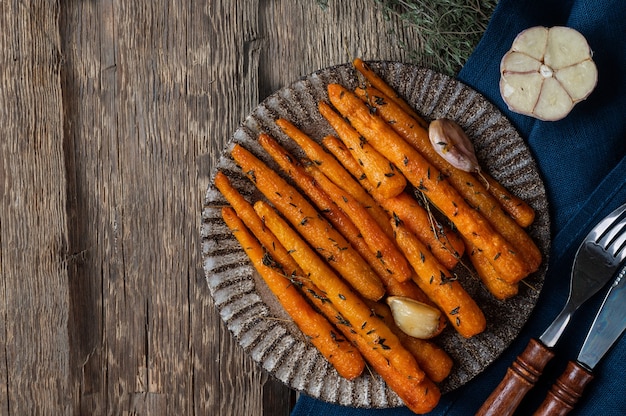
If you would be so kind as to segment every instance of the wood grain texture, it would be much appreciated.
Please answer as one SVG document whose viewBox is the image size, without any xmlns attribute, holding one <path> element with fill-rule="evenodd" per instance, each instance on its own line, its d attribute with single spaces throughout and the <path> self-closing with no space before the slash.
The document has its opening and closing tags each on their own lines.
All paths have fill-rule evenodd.
<svg viewBox="0 0 626 416">
<path fill-rule="evenodd" d="M 19 1 L 9 1 L 0 6 L 0 49 L 2 56 L 0 66 L 0 289 L 0 415 L 34 414 L 44 408 L 51 413 L 62 414 L 69 408 L 65 398 L 70 395 L 69 377 L 68 298 L 67 248 L 68 226 L 65 213 L 66 200 L 63 146 L 63 115 L 61 107 L 60 57 L 60 41 L 57 22 L 58 6 L 55 1 L 37 1 L 27 7 Z"/>
<path fill-rule="evenodd" d="M 272 379 L 244 354 L 215 311 L 203 273 L 198 232 L 202 202 L 215 163 L 225 143 L 244 117 L 268 94 L 314 70 L 348 61 L 354 58 L 407 60 L 400 43 L 417 43 L 418 35 L 395 20 L 387 21 L 370 0 L 330 1 L 325 9 L 315 1 L 155 1 L 12 0 L 0 2 L 0 276 L 0 416 L 30 414 L 113 414 L 288 415 L 296 394 Z"/>
</svg>

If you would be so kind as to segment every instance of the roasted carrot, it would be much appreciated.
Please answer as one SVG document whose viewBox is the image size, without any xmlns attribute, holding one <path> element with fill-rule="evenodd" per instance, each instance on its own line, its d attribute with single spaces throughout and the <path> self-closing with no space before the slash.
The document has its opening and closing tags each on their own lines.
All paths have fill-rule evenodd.
<svg viewBox="0 0 626 416">
<path fill-rule="evenodd" d="M 314 302 L 321 310 L 337 327 L 344 335 L 359 351 L 371 367 L 404 402 L 412 411 L 419 414 L 428 412 L 434 408 L 440 399 L 440 392 L 438 388 L 428 376 L 419 381 L 414 378 L 407 377 L 393 367 L 387 358 L 381 353 L 380 349 L 372 348 L 365 339 L 345 324 L 346 320 L 327 300 L 324 293 L 318 292 L 310 295 Z M 443 380 L 447 376 L 445 367 L 447 363 L 445 359 L 450 357 L 440 348 L 428 341 L 411 338 L 405 343 L 407 349 L 415 358 L 416 362 L 423 361 L 431 374 L 439 380 Z"/>
<path fill-rule="evenodd" d="M 366 243 L 361 232 L 348 217 L 317 184 L 314 178 L 307 174 L 305 168 L 296 162 L 295 158 L 270 136 L 263 134 L 259 136 L 259 141 L 265 150 L 290 177 L 296 184 L 328 219 L 333 225 L 350 243 L 355 249 L 368 263 L 381 279 L 387 294 L 408 297 L 424 303 L 433 303 L 412 280 L 401 282 L 395 279 L 390 273 L 386 265 L 382 263 L 376 254 Z M 265 246 L 280 247 L 279 243 L 271 240 L 266 243 L 262 242 Z M 445 325 L 446 319 L 442 317 L 442 330 Z M 250 205 L 254 217 L 259 218 Z M 281 255 L 281 262 L 285 263 L 284 256 Z M 389 217 L 386 222 L 390 230 Z M 216 184 L 221 181 L 216 178 Z"/>
<path fill-rule="evenodd" d="M 383 92 L 405 111 L 413 117 L 421 125 L 426 128 L 428 127 L 428 123 L 421 117 L 415 111 L 388 83 L 377 74 L 360 58 L 353 59 L 353 64 L 358 71 L 367 79 L 372 86 Z"/>
<path fill-rule="evenodd" d="M 519 288 L 519 283 L 510 284 L 504 281 L 497 273 L 491 264 L 485 257 L 483 253 L 473 247 L 470 242 L 466 242 L 468 249 L 469 258 L 475 269 L 481 281 L 487 290 L 495 297 L 500 300 L 504 300 L 512 297 L 518 294 Z"/>
<path fill-rule="evenodd" d="M 364 246 L 369 253 L 369 249 L 356 227 L 352 223 L 348 216 L 340 209 L 316 182 L 314 178 L 306 172 L 305 167 L 297 161 L 295 157 L 290 153 L 274 139 L 270 136 L 266 134 L 260 134 L 258 140 L 262 147 L 272 158 L 286 175 L 291 178 L 300 191 L 304 193 L 317 208 L 330 222 L 355 248 Z"/>
<path fill-rule="evenodd" d="M 440 382 L 447 378 L 451 371 L 453 366 L 453 361 L 449 354 L 432 342 L 427 340 L 420 339 L 412 337 L 403 332 L 396 324 L 388 306 L 379 302 L 368 302 L 373 311 L 382 319 L 399 338 L 404 346 L 413 354 L 421 369 L 422 368 L 428 377 L 435 382 Z"/>
<path fill-rule="evenodd" d="M 418 364 L 432 381 L 438 383 L 446 379 L 450 374 L 455 363 L 447 352 L 433 342 L 407 336 L 401 338 L 403 344 L 416 358 Z"/>
<path fill-rule="evenodd" d="M 449 269 L 454 268 L 465 251 L 465 245 L 457 233 L 434 218 L 411 196 L 406 191 L 392 198 L 385 198 L 378 194 L 359 165 L 341 141 L 329 135 L 322 142 L 354 177 L 358 178 L 361 184 L 388 213 L 388 219 L 397 216 L 401 218 L 407 227 L 419 237 L 422 242 L 426 244 L 440 262 Z"/>
<path fill-rule="evenodd" d="M 225 175 L 218 173 L 215 179 L 216 186 L 224 194 L 231 205 L 237 206 L 239 212 L 243 213 L 252 214 L 248 220 L 253 226 L 252 232 L 261 242 L 276 261 L 283 266 L 283 270 L 292 270 L 286 274 L 291 279 L 297 279 L 291 287 L 302 286 L 302 291 L 308 298 L 327 318 L 345 337 L 351 344 L 362 348 L 369 358 L 370 364 L 375 370 L 377 368 L 383 372 L 395 372 L 387 367 L 389 363 L 383 358 L 377 358 L 376 354 L 382 357 L 379 352 L 367 345 L 366 341 L 346 324 L 347 320 L 337 311 L 328 299 L 327 294 L 323 292 L 312 283 L 309 278 L 302 278 L 304 274 L 295 261 L 270 230 L 266 228 L 262 221 L 253 208 L 230 184 Z M 442 376 L 442 354 L 446 356 L 445 352 L 427 341 L 415 340 L 415 344 L 410 340 L 404 343 L 419 364 L 420 361 L 437 380 Z M 400 383 L 396 385 L 389 375 L 385 375 L 385 379 L 389 382 L 390 387 L 404 391 Z M 412 395 L 408 394 L 404 398 L 408 403 L 420 401 L 419 397 L 415 399 Z M 411 295 L 406 291 L 399 291 L 396 295 Z M 387 363 L 385 367 L 381 367 L 383 360 Z M 283 274 L 282 279 L 288 279 Z M 335 339 L 340 342 L 340 336 Z M 401 286 L 409 286 L 397 283 Z M 371 363 L 379 363 L 377 366 Z M 399 376 L 394 380 L 400 380 Z"/>
<path fill-rule="evenodd" d="M 288 279 L 296 286 L 300 288 L 302 292 L 309 300 L 331 323 L 342 322 L 341 316 L 327 299 L 325 294 L 315 286 L 298 265 L 294 259 L 282 245 L 276 237 L 265 225 L 252 206 L 231 184 L 228 178 L 223 173 L 218 172 L 214 181 L 215 185 L 225 197 L 238 216 L 265 249 L 267 254 L 265 258 L 266 263 L 273 266 L 273 270 L 281 267 L 284 279 Z M 350 341 L 353 333 L 346 325 L 337 325 L 337 329 Z"/>
<path fill-rule="evenodd" d="M 390 364 L 407 378 L 415 380 L 422 380 L 425 376 L 424 372 L 420 369 L 412 355 L 403 347 L 395 334 L 384 324 L 380 318 L 372 314 L 370 309 L 360 297 L 354 292 L 302 238 L 275 210 L 264 201 L 257 201 L 253 206 L 266 225 L 274 234 L 295 260 L 306 275 L 310 278 L 312 283 L 317 286 L 345 319 L 344 325 L 348 326 L 365 340 L 368 348 L 378 350 Z"/>
<path fill-rule="evenodd" d="M 379 192 L 385 197 L 392 197 L 402 192 L 406 185 L 406 180 L 402 174 L 377 150 L 365 142 L 362 136 L 355 130 L 338 114 L 325 102 L 320 102 L 318 105 L 320 112 L 337 133 L 339 137 L 348 148 L 356 160 L 360 163 L 370 179 L 375 185 Z"/>
<path fill-rule="evenodd" d="M 487 182 L 489 192 L 495 197 L 506 212 L 522 227 L 528 227 L 534 222 L 535 216 L 535 211 L 531 206 L 520 198 L 513 194 L 500 183 L 488 174 L 485 172 L 481 172 L 479 178 Z"/>
<path fill-rule="evenodd" d="M 224 207 L 221 212 L 224 220 L 235 236 L 257 270 L 279 302 L 305 336 L 335 368 L 339 374 L 347 379 L 351 380 L 359 376 L 364 368 L 365 363 L 358 350 L 341 335 L 324 317 L 314 310 L 284 273 L 282 269 L 272 267 L 267 253 L 237 215 L 234 209 L 230 207 Z"/>
<path fill-rule="evenodd" d="M 392 239 L 379 227 L 377 223 L 365 208 L 348 193 L 336 185 L 314 166 L 309 166 L 307 170 L 321 187 L 330 197 L 348 216 L 357 227 L 372 252 L 374 252 L 379 261 L 384 265 L 387 271 L 392 277 L 401 282 L 410 280 L 412 273 L 408 263 Z"/>
<path fill-rule="evenodd" d="M 380 299 L 384 294 L 384 288 L 379 278 L 367 263 L 346 240 L 306 199 L 299 191 L 289 184 L 277 173 L 239 144 L 235 144 L 230 153 L 246 175 L 266 197 L 289 221 L 318 252 L 347 281 L 365 298 L 375 300 Z"/>
<path fill-rule="evenodd" d="M 447 270 L 433 257 L 425 246 L 405 227 L 401 223 L 393 222 L 394 229 L 398 244 L 415 270 L 414 278 L 419 287 L 433 300 L 446 315 L 457 332 L 467 338 L 471 337 L 482 332 L 486 326 L 486 320 L 484 314 L 474 300 L 465 290 L 453 275 Z"/>
<path fill-rule="evenodd" d="M 356 339 L 355 343 L 361 353 L 369 364 L 383 379 L 386 383 L 400 398 L 411 411 L 417 414 L 425 414 L 433 410 L 437 405 L 441 397 L 440 390 L 434 382 L 426 377 L 419 381 L 413 378 L 409 378 L 391 364 L 383 354 L 378 350 L 371 348 L 363 347 L 361 342 Z"/>
<path fill-rule="evenodd" d="M 389 227 L 387 215 L 384 211 L 373 199 L 345 169 L 341 165 L 333 156 L 325 151 L 321 145 L 304 133 L 288 120 L 280 118 L 276 120 L 276 124 L 295 142 L 296 142 L 305 153 L 310 161 L 320 168 L 320 170 L 336 184 L 349 193 L 365 207 L 379 224 L 391 238 L 391 227 Z"/>
<path fill-rule="evenodd" d="M 302 273 L 298 271 L 297 263 L 293 259 L 281 245 L 274 235 L 265 226 L 253 207 L 251 203 L 242 196 L 237 189 L 233 187 L 226 175 L 219 171 L 215 177 L 214 184 L 235 211 L 237 215 L 276 261 L 282 265 L 284 272 L 288 275 L 300 276 Z"/>
<path fill-rule="evenodd" d="M 393 198 L 389 198 L 383 201 L 383 206 L 396 217 L 403 221 L 407 228 L 422 240 L 427 242 L 427 246 L 444 266 L 450 269 L 454 268 L 457 264 L 465 251 L 465 245 L 458 235 L 448 227 L 446 227 L 437 220 L 411 196 L 407 193 L 403 193 Z"/>
<path fill-rule="evenodd" d="M 260 134 L 259 141 L 266 151 L 289 176 L 318 209 L 347 240 L 352 246 L 374 270 L 387 290 L 399 290 L 400 283 L 391 274 L 388 268 L 377 256 L 377 252 L 370 249 L 362 233 L 349 217 L 331 198 L 319 185 L 315 179 L 306 172 L 306 168 L 297 162 L 293 156 L 277 142 L 266 134 Z M 391 229 L 387 218 L 387 226 Z"/>
<path fill-rule="evenodd" d="M 534 220 L 535 214 L 533 209 L 526 203 L 510 193 L 501 184 L 491 177 L 483 172 L 482 174 L 489 184 L 489 190 L 493 196 L 499 199 L 505 211 L 515 219 L 521 227 L 528 227 Z M 428 122 L 422 117 L 383 79 L 377 74 L 364 62 L 358 58 L 352 61 L 356 69 L 364 76 L 374 89 L 378 90 L 398 106 L 411 117 L 420 126 L 425 129 L 428 129 Z M 371 90 L 362 90 L 368 96 L 374 95 Z M 381 100 L 378 96 L 376 99 Z"/>
<path fill-rule="evenodd" d="M 426 160 L 447 177 L 447 180 L 469 204 L 485 215 L 485 219 L 490 223 L 494 230 L 501 234 L 527 262 L 531 271 L 536 271 L 542 260 L 541 252 L 533 241 L 521 226 L 510 216 L 504 210 L 503 203 L 511 201 L 518 204 L 519 199 L 510 200 L 505 197 L 498 200 L 490 193 L 504 188 L 494 183 L 494 189 L 490 192 L 479 178 L 470 173 L 456 168 L 438 154 L 430 143 L 427 130 L 420 126 L 412 117 L 380 91 L 368 87 L 368 90 L 357 89 L 356 94 L 377 110 L 377 114 L 389 123 L 388 126 L 419 151 Z M 519 212 L 526 212 L 529 206 L 521 203 Z M 482 174 L 486 180 L 488 175 Z"/>
<path fill-rule="evenodd" d="M 328 88 L 329 96 L 333 104 L 372 145 L 400 169 L 408 180 L 432 202 L 456 226 L 457 230 L 478 248 L 483 251 L 496 270 L 508 283 L 514 283 L 526 277 L 532 270 L 525 260 L 503 236 L 494 230 L 490 223 L 476 210 L 466 202 L 446 179 L 444 174 L 427 161 L 418 151 L 400 136 L 381 118 L 371 113 L 367 105 L 356 95 L 339 84 L 330 84 Z"/>
</svg>

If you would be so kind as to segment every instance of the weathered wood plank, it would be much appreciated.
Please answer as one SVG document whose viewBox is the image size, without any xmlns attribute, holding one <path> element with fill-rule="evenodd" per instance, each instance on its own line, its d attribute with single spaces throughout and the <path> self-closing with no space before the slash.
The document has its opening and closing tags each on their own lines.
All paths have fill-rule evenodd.
<svg viewBox="0 0 626 416">
<path fill-rule="evenodd" d="M 69 269 L 72 317 L 69 328 L 72 341 L 72 387 L 75 391 L 73 412 L 84 414 L 94 413 L 105 414 L 111 410 L 107 408 L 107 368 L 109 336 L 114 339 L 117 324 L 108 327 L 104 295 L 111 281 L 124 281 L 120 228 L 122 215 L 120 209 L 121 196 L 117 186 L 120 182 L 115 116 L 115 57 L 113 51 L 115 46 L 114 19 L 111 2 L 89 2 L 71 1 L 60 10 L 60 26 L 65 62 L 62 74 L 66 120 L 66 159 L 68 183 L 68 221 L 70 225 L 69 251 L 76 256 Z M 119 326 L 126 325 L 126 321 L 120 321 Z"/>
<path fill-rule="evenodd" d="M 41 403 L 49 413 L 64 414 L 70 409 L 66 398 L 71 394 L 66 383 L 69 379 L 68 297 L 66 259 L 67 224 L 65 220 L 65 172 L 63 150 L 63 121 L 61 88 L 59 70 L 61 58 L 57 19 L 58 5 L 55 1 L 35 1 L 31 2 L 7 1 L 0 5 L 0 146 L 0 414 L 35 414 L 42 409 Z"/>
<path fill-rule="evenodd" d="M 259 5 L 257 1 L 240 2 L 218 1 L 208 3 L 203 17 L 194 16 L 194 21 L 206 28 L 189 34 L 192 63 L 197 59 L 199 64 L 194 66 L 190 76 L 190 93 L 198 99 L 197 111 L 191 113 L 191 134 L 196 134 L 203 139 L 205 145 L 198 150 L 202 158 L 199 169 L 202 197 L 209 182 L 209 173 L 225 142 L 248 111 L 259 101 L 258 90 L 258 61 L 259 51 L 257 46 Z M 203 371 L 198 373 L 198 383 L 208 389 L 206 396 L 209 414 L 224 415 L 243 414 L 257 416 L 264 414 L 264 373 L 244 352 L 222 324 L 218 314 L 213 311 L 210 318 L 212 325 L 202 331 L 208 336 L 208 347 L 213 350 L 211 356 L 204 355 Z M 278 390 L 274 389 L 272 395 L 288 395 L 289 391 L 283 386 L 279 386 Z M 287 414 L 288 409 L 285 405 L 276 415 Z M 209 299 L 208 306 L 213 310 L 213 302 Z"/>
<path fill-rule="evenodd" d="M 288 415 L 295 394 L 270 377 L 244 353 L 222 323 L 210 297 L 202 269 L 198 232 L 199 216 L 210 173 L 226 141 L 247 113 L 271 92 L 316 69 L 350 60 L 354 56 L 381 59 L 405 59 L 400 43 L 417 41 L 417 35 L 394 21 L 385 21 L 372 0 L 350 2 L 331 1 L 326 11 L 315 1 L 298 4 L 289 0 L 252 2 L 216 1 L 125 2 L 117 0 L 90 1 L 68 0 L 61 7 L 57 1 L 0 2 L 0 107 L 0 192 L 0 396 L 0 415 L 48 413 L 61 414 L 139 414 Z"/>
</svg>

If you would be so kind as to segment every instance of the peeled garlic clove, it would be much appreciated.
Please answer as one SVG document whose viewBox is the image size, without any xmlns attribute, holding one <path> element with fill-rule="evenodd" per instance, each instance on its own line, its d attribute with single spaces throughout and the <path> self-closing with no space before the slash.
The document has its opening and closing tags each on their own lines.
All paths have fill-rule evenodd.
<svg viewBox="0 0 626 416">
<path fill-rule="evenodd" d="M 431 122 L 429 126 L 429 138 L 432 145 L 436 152 L 452 165 L 457 168 L 467 172 L 480 172 L 480 167 L 478 161 L 475 155 L 474 148 L 470 140 L 460 126 L 452 120 L 444 118 L 440 118 Z"/>
<path fill-rule="evenodd" d="M 416 338 L 427 339 L 432 337 L 436 334 L 439 327 L 441 313 L 438 309 L 431 306 L 407 297 L 399 296 L 391 296 L 386 299 L 389 306 L 396 324 L 402 331 L 411 336 Z"/>
<path fill-rule="evenodd" d="M 557 26 L 549 28 L 538 26 L 524 30 L 516 37 L 511 48 L 502 58 L 500 66 L 500 91 L 503 99 L 511 111 L 548 121 L 555 121 L 563 118 L 571 111 L 575 104 L 587 98 L 597 84 L 597 71 L 590 48 L 584 36 L 572 28 Z"/>
</svg>

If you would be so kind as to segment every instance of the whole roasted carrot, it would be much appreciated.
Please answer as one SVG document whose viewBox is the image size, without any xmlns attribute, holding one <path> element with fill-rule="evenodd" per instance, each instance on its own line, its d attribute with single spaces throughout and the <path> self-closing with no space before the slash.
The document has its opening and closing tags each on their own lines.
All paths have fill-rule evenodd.
<svg viewBox="0 0 626 416">
<path fill-rule="evenodd" d="M 488 174 L 484 172 L 482 172 L 479 178 L 487 181 L 489 191 L 497 200 L 506 212 L 522 227 L 528 227 L 534 222 L 535 216 L 535 212 L 533 208 L 520 198 L 513 194 L 500 183 Z"/>
<path fill-rule="evenodd" d="M 295 323 L 310 341 L 333 366 L 341 376 L 351 380 L 359 376 L 363 371 L 365 363 L 361 355 L 354 346 L 350 343 L 321 315 L 313 309 L 282 270 L 271 266 L 272 262 L 268 260 L 267 253 L 246 227 L 233 208 L 225 206 L 222 210 L 222 217 L 235 236 L 257 270 L 279 302 Z"/>
<path fill-rule="evenodd" d="M 360 336 L 347 324 L 347 320 L 339 313 L 329 301 L 327 294 L 312 284 L 310 279 L 298 279 L 303 291 L 314 305 L 332 322 L 336 324 L 338 330 L 356 347 L 362 349 L 370 365 L 375 371 L 379 371 L 384 380 L 389 384 L 414 411 L 421 412 L 436 405 L 439 395 L 439 390 L 428 381 L 418 382 L 419 378 L 403 376 L 391 366 L 389 360 L 381 354 L 381 348 L 372 347 L 364 338 Z M 253 226 L 256 235 L 263 239 L 263 244 L 281 264 L 290 266 L 284 266 L 284 270 L 293 270 L 288 275 L 293 276 L 305 276 L 295 261 L 270 230 L 263 223 L 263 222 L 254 211 L 248 219 Z M 218 173 L 215 180 L 216 185 L 225 196 L 230 203 L 235 205 L 241 213 L 250 214 L 249 210 L 251 206 L 230 184 L 225 175 Z M 428 345 L 424 345 L 422 354 L 425 358 L 428 354 Z M 432 367 L 431 362 L 425 362 L 426 366 Z M 434 363 L 438 355 L 434 354 Z"/>
<path fill-rule="evenodd" d="M 280 264 L 285 274 L 289 276 L 302 277 L 303 275 L 296 262 L 282 246 L 279 241 L 269 229 L 265 225 L 254 209 L 253 205 L 241 195 L 237 189 L 233 187 L 226 175 L 219 171 L 215 177 L 214 184 L 226 199 L 238 216 L 266 250 L 273 259 Z M 309 281 L 306 279 L 301 279 L 304 285 Z"/>
<path fill-rule="evenodd" d="M 485 215 L 486 219 L 494 229 L 513 245 L 515 249 L 527 262 L 531 271 L 536 271 L 542 260 L 541 252 L 533 241 L 521 226 L 508 214 L 503 209 L 507 207 L 512 208 L 518 207 L 517 211 L 508 212 L 520 214 L 523 221 L 528 221 L 528 209 L 533 213 L 533 209 L 519 199 L 514 197 L 492 179 L 489 175 L 480 173 L 484 179 L 491 179 L 493 188 L 490 192 L 480 179 L 470 173 L 457 168 L 452 165 L 437 153 L 430 142 L 428 130 L 419 125 L 415 119 L 383 93 L 373 88 L 356 89 L 356 94 L 370 106 L 376 109 L 379 116 L 388 122 L 388 126 L 414 147 L 431 164 L 446 176 L 447 180 L 468 203 Z M 495 198 L 492 193 L 498 191 L 501 196 L 500 200 Z"/>
<path fill-rule="evenodd" d="M 473 299 L 450 272 L 440 265 L 423 244 L 405 227 L 401 223 L 395 222 L 393 224 L 396 235 L 396 240 L 416 272 L 414 276 L 419 287 L 435 302 L 448 318 L 455 330 L 464 337 L 468 338 L 483 332 L 486 326 L 486 320 L 482 311 Z"/>
<path fill-rule="evenodd" d="M 363 188 L 341 165 L 333 156 L 325 151 L 322 146 L 299 129 L 292 123 L 286 119 L 278 118 L 275 123 L 293 140 L 297 143 L 311 161 L 327 176 L 336 184 L 349 193 L 365 207 L 378 223 L 381 228 L 391 237 L 391 228 L 388 223 L 388 219 L 387 215 L 384 211 Z"/>
<path fill-rule="evenodd" d="M 377 223 L 365 208 L 348 193 L 344 191 L 336 185 L 314 166 L 309 166 L 307 170 L 320 186 L 330 197 L 348 216 L 357 227 L 370 249 L 392 277 L 401 282 L 410 280 L 412 276 L 412 272 L 407 261 L 397 247 L 394 241 L 379 227 Z"/>
<path fill-rule="evenodd" d="M 402 400 L 407 407 L 413 412 L 417 414 L 426 414 L 433 410 L 437 405 L 441 397 L 440 390 L 434 382 L 426 377 L 419 381 L 412 378 L 407 378 L 402 372 L 392 365 L 379 351 L 369 348 L 363 348 L 358 340 L 355 343 L 369 364 L 383 379 L 386 383 Z"/>
<path fill-rule="evenodd" d="M 408 379 L 421 380 L 426 376 L 417 364 L 414 357 L 402 346 L 398 338 L 380 318 L 373 314 L 367 305 L 311 248 L 294 229 L 289 226 L 265 201 L 257 201 L 253 206 L 266 225 L 274 234 L 295 260 L 303 271 L 311 280 L 325 295 L 345 320 L 344 324 L 365 339 L 368 349 L 375 349 L 381 353 L 389 363 Z M 365 355 L 360 346 L 359 350 Z"/>
<path fill-rule="evenodd" d="M 323 292 L 312 283 L 274 234 L 267 228 L 252 206 L 232 185 L 224 173 L 218 172 L 214 181 L 217 188 L 225 197 L 238 216 L 266 251 L 265 263 L 277 271 L 280 267 L 284 279 L 288 279 L 294 287 L 298 287 L 303 295 L 326 317 L 331 324 L 340 323 L 344 321 Z M 354 332 L 344 325 L 335 325 L 336 329 L 343 334 L 351 343 Z M 342 371 L 341 376 L 349 375 L 349 372 Z M 336 338 L 338 342 L 343 342 L 340 338 Z"/>
<path fill-rule="evenodd" d="M 356 95 L 339 84 L 330 84 L 328 88 L 329 96 L 333 104 L 372 145 L 400 169 L 408 180 L 420 191 L 449 219 L 454 223 L 458 231 L 478 248 L 484 252 L 500 275 L 510 283 L 515 283 L 527 276 L 533 270 L 526 261 L 504 237 L 493 229 L 490 223 L 461 197 L 454 187 L 445 179 L 445 175 L 428 162 L 418 151 L 401 137 L 381 118 L 371 113 L 367 105 Z"/>
<path fill-rule="evenodd" d="M 392 198 L 385 198 L 377 192 L 359 165 L 341 141 L 329 135 L 322 142 L 354 177 L 358 178 L 361 184 L 388 213 L 388 219 L 398 216 L 412 232 L 416 234 L 424 244 L 426 244 L 438 260 L 449 269 L 454 268 L 465 251 L 465 246 L 458 234 L 434 218 L 411 196 L 406 191 Z"/>
<path fill-rule="evenodd" d="M 519 290 L 519 283 L 510 284 L 506 282 L 500 277 L 491 264 L 481 251 L 472 246 L 471 242 L 467 241 L 468 252 L 469 258 L 481 281 L 487 290 L 496 298 L 500 300 L 504 300 L 512 297 L 518 294 Z"/>
<path fill-rule="evenodd" d="M 391 197 L 396 195 L 403 191 L 406 185 L 406 180 L 400 172 L 378 150 L 366 143 L 361 135 L 355 130 L 338 114 L 325 102 L 320 102 L 318 106 L 320 113 L 324 116 L 353 155 L 355 159 L 359 161 L 369 178 L 383 196 L 387 197 Z"/>
<path fill-rule="evenodd" d="M 440 396 L 440 392 L 431 375 L 441 381 L 446 378 L 449 373 L 447 369 L 448 362 L 446 358 L 451 361 L 450 357 L 440 348 L 431 342 L 412 338 L 403 343 L 415 358 L 418 363 L 423 362 L 424 366 L 429 369 L 427 376 L 421 380 L 407 377 L 393 367 L 388 359 L 378 349 L 370 347 L 365 339 L 345 324 L 346 320 L 326 299 L 325 294 L 319 292 L 312 295 L 316 305 L 320 307 L 321 311 L 329 318 L 352 344 L 358 349 L 374 371 L 379 374 L 390 388 L 395 391 L 408 407 L 417 414 L 426 413 L 433 409 L 438 403 Z"/>
<path fill-rule="evenodd" d="M 286 174 L 293 180 L 296 185 L 311 201 L 318 209 L 345 238 L 372 268 L 376 273 L 387 290 L 398 290 L 399 282 L 392 276 L 388 268 L 377 255 L 376 251 L 371 250 L 362 233 L 350 218 L 319 185 L 315 179 L 306 172 L 306 168 L 297 162 L 294 157 L 275 140 L 268 135 L 262 133 L 259 137 L 259 142 L 266 151 Z M 387 226 L 391 229 L 387 218 Z"/>
<path fill-rule="evenodd" d="M 415 127 L 420 126 L 427 131 L 429 123 L 422 117 L 401 97 L 397 93 L 388 83 L 377 74 L 364 62 L 358 58 L 353 63 L 355 67 L 367 80 L 373 88 L 361 89 L 368 102 L 372 101 L 371 95 L 378 95 L 372 99 L 379 101 L 384 98 L 383 95 L 388 98 L 387 102 L 393 102 L 408 115 L 412 118 L 415 123 Z M 489 185 L 488 189 L 491 194 L 498 199 L 504 210 L 512 216 L 517 221 L 520 226 L 525 227 L 529 226 L 534 220 L 535 214 L 533 209 L 524 201 L 513 195 L 497 181 L 483 172 L 480 179 L 486 180 Z M 374 89 L 379 91 L 380 94 L 372 93 Z"/>
<path fill-rule="evenodd" d="M 279 175 L 251 153 L 240 145 L 236 144 L 231 151 L 231 155 L 247 176 L 265 196 L 289 221 L 329 264 L 365 298 L 375 300 L 380 299 L 384 294 L 384 288 L 381 281 L 373 270 L 348 242 L 306 199 L 299 191 L 289 184 Z"/>
<path fill-rule="evenodd" d="M 428 123 L 421 117 L 415 111 L 388 83 L 377 74 L 360 58 L 355 58 L 353 62 L 354 67 L 363 75 L 372 86 L 383 92 L 400 107 L 409 114 L 422 126 L 426 128 L 428 127 Z"/>
</svg>

